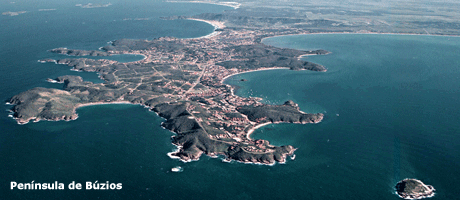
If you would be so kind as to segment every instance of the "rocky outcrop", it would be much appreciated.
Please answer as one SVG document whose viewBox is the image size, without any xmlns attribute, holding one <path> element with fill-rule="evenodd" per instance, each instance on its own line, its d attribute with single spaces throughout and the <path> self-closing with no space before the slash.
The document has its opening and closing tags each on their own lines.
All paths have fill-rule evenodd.
<svg viewBox="0 0 460 200">
<path fill-rule="evenodd" d="M 396 186 L 395 185 L 396 192 L 399 196 L 400 197 L 406 199 L 420 199 L 424 198 L 433 197 L 435 193 L 434 194 L 435 189 L 430 185 L 425 185 L 422 181 L 415 179 L 405 179 L 399 182 L 398 182 Z"/>
<path fill-rule="evenodd" d="M 110 54 L 106 52 L 102 51 L 98 51 L 94 50 L 90 51 L 86 50 L 79 50 L 63 48 L 58 48 L 50 50 L 50 52 L 55 53 L 66 55 L 75 56 L 110 56 Z"/>
<path fill-rule="evenodd" d="M 251 106 L 246 106 L 238 107 L 237 110 L 241 113 L 247 116 L 249 120 L 259 123 L 264 123 L 268 122 L 275 123 L 283 122 L 294 123 L 299 123 L 303 124 L 308 123 L 317 123 L 322 120 L 324 115 L 321 113 L 314 114 L 310 114 L 302 113 L 299 109 L 298 105 L 292 101 L 288 101 L 281 105 L 273 105 Z"/>
<path fill-rule="evenodd" d="M 75 110 L 76 105 L 81 101 L 81 99 L 67 91 L 57 89 L 49 88 L 36 88 L 26 91 L 12 97 L 8 102 L 15 105 L 12 110 L 14 113 L 13 117 L 21 124 L 27 123 L 28 121 L 33 120 L 38 121 L 43 119 L 48 120 L 69 120 L 76 119 L 77 117 Z"/>
</svg>

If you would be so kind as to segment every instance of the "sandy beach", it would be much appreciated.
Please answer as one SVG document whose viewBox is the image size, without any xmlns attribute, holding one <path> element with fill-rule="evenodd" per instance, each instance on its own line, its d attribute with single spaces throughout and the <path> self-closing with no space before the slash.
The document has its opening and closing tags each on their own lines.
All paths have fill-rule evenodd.
<svg viewBox="0 0 460 200">
<path fill-rule="evenodd" d="M 263 123 L 255 126 L 248 131 L 247 136 L 246 134 L 247 139 L 252 140 L 250 137 L 251 134 L 257 129 L 264 126 L 271 124 L 271 122 L 265 122 L 267 123 Z"/>
<path fill-rule="evenodd" d="M 224 22 L 217 21 L 211 20 L 206 20 L 194 18 L 187 18 L 188 20 L 192 20 L 204 22 L 209 24 L 215 27 L 215 29 L 222 29 L 226 27 L 224 24 Z"/>
<path fill-rule="evenodd" d="M 109 56 L 118 55 L 128 54 L 135 55 L 139 55 L 144 57 L 140 60 L 128 62 L 124 62 L 127 63 L 133 63 L 140 62 L 146 60 L 148 56 L 143 54 L 137 53 L 124 52 L 121 54 L 113 54 Z"/>
<path fill-rule="evenodd" d="M 221 31 L 215 31 L 217 29 L 222 29 L 226 27 L 224 24 L 224 22 L 215 21 L 211 20 L 206 20 L 194 18 L 186 18 L 189 20 L 199 21 L 207 23 L 213 26 L 214 27 L 214 31 L 213 32 L 207 35 L 196 38 L 190 38 L 193 39 L 209 38 L 215 36 L 221 33 L 219 32 Z"/>
<path fill-rule="evenodd" d="M 220 2 L 204 1 L 167 1 L 165 2 L 174 3 L 201 3 L 217 5 L 232 7 L 232 8 L 237 9 L 241 6 L 241 4 L 237 2 Z"/>
<path fill-rule="evenodd" d="M 80 103 L 75 106 L 74 111 L 75 113 L 76 109 L 77 109 L 81 107 L 92 106 L 96 105 L 113 104 L 131 104 L 135 105 L 134 104 L 128 101 L 114 101 L 110 102 L 100 102 L 84 103 L 80 104 Z"/>
<path fill-rule="evenodd" d="M 272 67 L 270 68 L 262 68 L 255 70 L 250 70 L 236 73 L 225 76 L 221 81 L 222 84 L 227 78 L 228 78 L 235 75 L 247 73 L 261 71 L 270 70 L 285 69 L 290 69 L 286 67 Z"/>
</svg>

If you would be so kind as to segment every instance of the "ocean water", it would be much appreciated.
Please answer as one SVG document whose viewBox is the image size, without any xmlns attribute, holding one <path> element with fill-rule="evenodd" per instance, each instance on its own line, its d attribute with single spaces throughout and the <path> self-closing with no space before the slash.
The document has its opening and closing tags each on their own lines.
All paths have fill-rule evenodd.
<svg viewBox="0 0 460 200">
<path fill-rule="evenodd" d="M 5 98 L 18 92 L 39 86 L 49 86 L 43 80 L 68 74 L 81 76 L 88 81 L 98 81 L 97 73 L 69 72 L 68 68 L 61 65 L 57 67 L 52 63 L 40 64 L 36 60 L 47 58 L 62 58 L 63 56 L 47 52 L 51 49 L 61 47 L 90 50 L 96 50 L 111 41 L 124 38 L 137 39 L 150 39 L 167 36 L 183 38 L 198 37 L 208 34 L 213 31 L 214 27 L 206 23 L 188 20 L 163 20 L 159 18 L 175 15 L 193 15 L 205 12 L 221 12 L 232 8 L 221 6 L 205 4 L 177 3 L 168 3 L 161 1 L 111 1 L 112 5 L 104 8 L 83 9 L 74 5 L 84 3 L 76 0 L 66 1 L 48 0 L 36 2 L 21 0 L 14 3 L 7 1 L 0 1 L 0 12 L 13 11 L 29 11 L 17 16 L 0 16 L 2 27 L 0 31 L 0 67 L 0 73 L 7 75 L 1 79 L 2 89 L 0 95 Z M 134 58 L 119 56 L 114 60 L 129 61 Z M 93 1 L 93 4 L 108 3 L 104 1 Z M 57 9 L 50 11 L 37 11 L 40 9 Z"/>
<path fill-rule="evenodd" d="M 457 58 L 460 51 L 460 37 L 395 35 L 323 34 L 318 35 L 300 35 L 277 37 L 265 39 L 264 43 L 269 45 L 307 50 L 324 49 L 333 52 L 328 55 L 303 57 L 303 59 L 321 64 L 328 68 L 327 72 L 276 70 L 242 74 L 229 78 L 226 83 L 238 85 L 237 95 L 262 97 L 266 103 L 279 104 L 290 99 L 298 103 L 301 109 L 306 112 L 321 112 L 326 114 L 323 123 L 312 125 L 279 124 L 262 127 L 253 133 L 252 138 L 268 139 L 275 145 L 292 145 L 299 148 L 295 160 L 286 165 L 298 165 L 305 170 L 296 174 L 305 177 L 305 181 L 310 182 L 315 199 L 398 199 L 391 195 L 395 183 L 404 178 L 416 178 L 434 186 L 437 190 L 436 199 L 457 199 L 460 158 L 460 125 L 457 120 L 460 116 L 459 107 L 460 88 L 457 83 L 460 78 L 460 63 Z M 244 78 L 248 81 L 240 82 Z"/>
<path fill-rule="evenodd" d="M 175 149 L 170 140 L 172 133 L 159 127 L 163 120 L 154 113 L 138 105 L 113 105 L 91 106 L 78 109 L 79 119 L 68 122 L 42 122 L 17 125 L 15 121 L 7 117 L 10 106 L 5 105 L 0 120 L 0 199 L 283 199 L 398 199 L 393 189 L 397 181 L 407 177 L 419 179 L 437 188 L 435 199 L 457 199 L 460 159 L 459 90 L 458 81 L 460 74 L 458 58 L 460 38 L 450 37 L 388 35 L 330 35 L 289 36 L 265 39 L 264 43 L 276 46 L 303 49 L 325 49 L 334 53 L 324 56 L 310 56 L 304 59 L 326 65 L 328 72 L 277 70 L 248 73 L 230 77 L 226 83 L 238 86 L 237 95 L 263 97 L 265 103 L 278 104 L 290 99 L 296 101 L 304 112 L 322 112 L 326 114 L 323 123 L 306 125 L 288 124 L 268 125 L 256 131 L 251 137 L 270 140 L 275 145 L 292 145 L 298 148 L 295 159 L 272 166 L 233 163 L 225 163 L 221 160 L 204 156 L 197 162 L 184 163 L 170 158 L 165 154 Z M 71 72 L 68 67 L 51 63 L 41 64 L 36 60 L 56 56 L 46 51 L 58 47 L 76 48 L 92 50 L 104 45 L 109 41 L 122 38 L 150 39 L 163 36 L 172 36 L 186 38 L 203 36 L 212 32 L 213 27 L 205 23 L 186 20 L 169 21 L 159 20 L 159 16 L 190 15 L 206 12 L 221 12 L 229 7 L 204 4 L 170 3 L 155 1 L 137 1 L 129 4 L 122 1 L 112 1 L 112 6 L 105 8 L 83 9 L 74 6 L 78 1 L 49 1 L 41 2 L 16 1 L 16 3 L 0 2 L 0 12 L 26 10 L 30 12 L 16 16 L 0 16 L 0 68 L 1 84 L 0 97 L 5 100 L 18 93 L 36 87 L 61 87 L 57 84 L 46 83 L 46 79 L 68 74 L 79 75 L 90 81 L 97 81 L 97 73 Z M 12 181 L 24 183 L 36 182 L 49 183 L 57 181 L 66 185 L 73 181 L 83 184 L 88 181 L 123 183 L 123 189 L 114 191 L 84 190 L 62 190 L 40 191 L 9 189 Z M 173 174 L 171 168 L 181 166 L 185 171 Z M 147 20 L 122 20 L 126 18 L 150 18 Z M 55 11 L 37 11 L 56 7 Z M 241 77 L 249 80 L 240 83 Z"/>
</svg>

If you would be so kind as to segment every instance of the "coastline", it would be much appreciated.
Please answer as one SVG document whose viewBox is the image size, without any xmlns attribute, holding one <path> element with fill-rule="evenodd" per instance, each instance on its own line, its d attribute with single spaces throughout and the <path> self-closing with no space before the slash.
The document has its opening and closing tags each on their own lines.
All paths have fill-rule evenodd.
<svg viewBox="0 0 460 200">
<path fill-rule="evenodd" d="M 213 32 L 211 33 L 210 34 L 195 38 L 188 38 L 191 39 L 195 39 L 210 38 L 215 36 L 221 33 L 219 32 L 221 31 L 215 31 L 218 29 L 224 29 L 226 27 L 223 22 L 208 20 L 199 19 L 195 18 L 186 18 L 186 20 L 190 20 L 204 22 L 213 26 L 214 28 Z"/>
<path fill-rule="evenodd" d="M 143 58 L 139 60 L 128 62 L 118 62 L 121 63 L 133 63 L 142 61 L 148 58 L 147 57 L 147 56 L 143 54 L 137 53 L 133 53 L 125 52 L 127 53 L 117 54 L 113 54 L 108 57 L 112 56 L 121 55 L 127 54 L 134 55 L 138 55 L 143 56 Z M 115 59 L 114 61 L 116 61 Z"/>
<path fill-rule="evenodd" d="M 128 101 L 114 101 L 112 102 L 100 102 L 84 103 L 80 103 L 76 104 L 75 109 L 74 107 L 74 111 L 75 113 L 77 109 L 82 107 L 91 106 L 99 105 L 110 104 L 129 104 L 136 105 Z"/>
<path fill-rule="evenodd" d="M 87 59 L 100 60 L 104 60 L 115 61 L 121 63 L 133 63 L 142 61 L 146 59 L 147 59 L 148 56 L 140 53 L 127 52 L 123 52 L 121 53 L 109 53 L 109 55 L 107 56 L 98 56 L 101 57 L 107 57 L 118 56 L 127 54 L 132 55 L 138 55 L 143 56 L 143 58 L 139 60 L 127 62 L 120 62 L 116 60 L 106 58 L 96 59 L 90 58 L 93 57 L 97 57 L 95 56 L 87 56 L 86 55 Z M 71 57 L 76 57 L 85 58 L 85 56 L 80 56 L 65 54 L 60 54 L 63 55 Z M 46 61 L 42 60 L 38 60 L 38 62 L 42 63 L 46 63 Z M 53 59 L 55 64 L 59 64 L 56 61 L 56 59 Z M 100 50 L 104 47 L 99 47 L 98 50 Z M 62 47 L 66 49 L 68 48 L 64 47 Z M 108 42 L 109 43 L 113 41 Z"/>
<path fill-rule="evenodd" d="M 53 119 L 34 118 L 30 118 L 23 120 L 21 120 L 15 117 L 13 117 L 12 113 L 14 113 L 11 109 L 10 112 L 9 118 L 11 114 L 11 117 L 20 125 L 24 125 L 30 122 L 31 121 L 35 123 L 41 121 L 72 121 L 78 119 L 78 115 L 76 112 L 77 109 L 82 107 L 99 105 L 110 104 L 129 104 L 136 105 L 128 101 L 115 101 L 113 102 L 96 102 L 90 103 L 76 104 L 73 110 L 73 114 L 74 113 L 69 119 L 65 119 L 65 116 L 61 117 L 63 118 Z M 8 105 L 12 105 L 11 102 L 10 104 L 6 104 Z"/>
<path fill-rule="evenodd" d="M 277 35 L 265 37 L 261 39 L 260 43 L 263 43 L 264 40 L 270 38 L 287 36 L 304 35 L 313 35 L 332 34 L 358 34 L 366 35 L 364 34 L 375 35 L 399 35 L 426 36 L 433 36 L 456 37 L 460 37 L 460 35 L 443 35 L 431 34 L 427 34 L 407 33 L 394 33 L 388 32 L 388 33 L 368 32 L 319 32 L 315 33 L 299 33 L 293 34 Z"/>
<path fill-rule="evenodd" d="M 241 3 L 235 2 L 224 2 L 218 3 L 220 2 L 203 1 L 167 1 L 165 2 L 172 3 L 200 3 L 216 5 L 232 7 L 232 8 L 237 9 L 241 6 Z"/>
<path fill-rule="evenodd" d="M 249 70 L 235 73 L 225 76 L 221 81 L 222 85 L 224 81 L 228 78 L 235 75 L 247 73 L 260 71 L 271 70 L 290 69 L 286 67 L 272 67 L 270 68 L 261 68 L 254 70 Z M 227 83 L 226 85 L 228 85 Z"/>
<path fill-rule="evenodd" d="M 273 122 L 268 122 L 260 124 L 257 125 L 250 129 L 247 133 L 246 138 L 250 140 L 253 140 L 250 136 L 253 132 L 259 128 L 260 128 L 267 125 L 272 124 L 288 123 L 297 124 L 305 124 L 307 123 L 297 122 L 286 122 L 280 121 L 277 121 Z M 312 122 L 312 124 L 316 124 L 322 122 L 323 118 L 322 116 L 321 119 L 317 122 Z M 302 114 L 307 114 L 304 112 L 299 110 Z"/>
<path fill-rule="evenodd" d="M 298 60 L 301 60 L 302 57 L 315 56 L 320 54 L 303 54 L 297 57 Z M 323 55 L 327 55 L 328 54 L 323 54 Z M 327 53 L 329 54 L 331 53 Z"/>
<path fill-rule="evenodd" d="M 222 29 L 226 27 L 224 24 L 224 22 L 222 22 L 211 20 L 206 20 L 194 18 L 186 18 L 187 20 L 191 20 L 204 22 L 209 24 L 213 26 L 214 26 L 215 29 Z"/>
<path fill-rule="evenodd" d="M 272 122 L 265 122 L 267 123 L 263 123 L 255 126 L 248 131 L 246 137 L 247 139 L 252 140 L 250 137 L 250 136 L 253 132 L 259 128 L 260 128 L 267 125 L 272 124 Z"/>
</svg>

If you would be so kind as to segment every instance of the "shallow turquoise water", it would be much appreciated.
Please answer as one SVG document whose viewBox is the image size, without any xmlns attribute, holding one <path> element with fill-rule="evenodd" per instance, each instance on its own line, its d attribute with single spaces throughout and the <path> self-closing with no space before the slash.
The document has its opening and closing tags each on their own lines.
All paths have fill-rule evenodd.
<svg viewBox="0 0 460 200">
<path fill-rule="evenodd" d="M 238 95 L 263 97 L 266 103 L 278 104 L 292 98 L 306 112 L 322 112 L 327 114 L 323 123 L 306 125 L 288 124 L 268 125 L 256 131 L 252 137 L 267 139 L 278 145 L 290 144 L 298 148 L 295 160 L 273 166 L 250 165 L 237 163 L 224 163 L 220 160 L 204 156 L 197 162 L 185 163 L 170 159 L 166 154 L 175 148 L 169 139 L 174 134 L 160 127 L 162 118 L 138 105 L 107 105 L 78 108 L 79 119 L 68 122 L 43 122 L 18 125 L 8 116 L 9 106 L 4 106 L 4 114 L 0 116 L 0 143 L 1 175 L 0 194 L 4 199 L 217 199 L 399 199 L 393 192 L 394 183 L 405 177 L 417 178 L 436 187 L 438 199 L 455 199 L 457 195 L 460 160 L 458 112 L 459 38 L 445 37 L 384 35 L 309 35 L 265 39 L 265 43 L 278 46 L 305 49 L 326 49 L 334 53 L 324 56 L 311 56 L 305 59 L 327 66 L 328 72 L 278 70 L 249 73 L 231 77 L 226 83 L 239 85 Z M 50 1 L 46 3 L 27 4 L 18 0 L 14 6 L 1 1 L 0 11 L 46 8 L 62 8 L 53 13 L 36 11 L 13 17 L 0 16 L 5 28 L 0 30 L 0 72 L 2 89 L 0 95 L 5 100 L 17 93 L 35 87 L 60 87 L 43 80 L 67 74 L 81 75 L 87 80 L 97 80 L 97 74 L 73 72 L 61 65 L 36 63 L 38 59 L 48 58 L 50 54 L 47 50 L 59 47 L 95 49 L 114 39 L 127 38 L 152 38 L 170 35 L 184 38 L 201 36 L 210 33 L 214 27 L 204 23 L 183 20 L 175 21 L 157 20 L 157 16 L 188 15 L 205 12 L 220 12 L 228 7 L 199 4 L 180 4 L 140 1 L 129 4 L 118 1 L 106 9 L 76 9 L 75 5 L 78 1 Z M 60 182 L 64 183 L 93 181 L 123 183 L 123 189 L 119 191 L 27 191 L 9 190 L 10 181 L 33 182 Z M 176 166 L 184 167 L 183 173 L 171 173 L 170 169 Z M 152 18 L 146 21 L 122 21 L 134 17 Z M 238 82 L 243 77 L 248 82 Z"/>
</svg>

